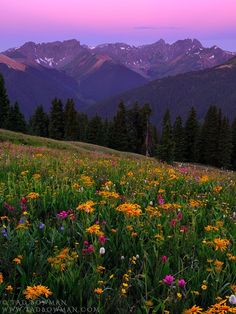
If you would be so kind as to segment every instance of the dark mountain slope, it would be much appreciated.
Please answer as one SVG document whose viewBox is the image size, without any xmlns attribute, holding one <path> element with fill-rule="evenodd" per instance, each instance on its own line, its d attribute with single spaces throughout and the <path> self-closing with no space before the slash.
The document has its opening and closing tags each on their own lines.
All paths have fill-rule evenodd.
<svg viewBox="0 0 236 314">
<path fill-rule="evenodd" d="M 169 108 L 174 118 L 178 113 L 185 118 L 191 106 L 196 106 L 200 120 L 210 105 L 217 105 L 221 107 L 226 114 L 230 117 L 236 116 L 236 57 L 224 64 L 211 69 L 187 73 L 150 82 L 143 87 L 134 89 L 115 97 L 111 98 L 104 102 L 92 107 L 88 110 L 89 115 L 97 113 L 105 117 L 112 117 L 116 111 L 120 100 L 124 100 L 128 107 L 137 101 L 143 104 L 148 103 L 151 105 L 153 113 L 152 119 L 155 124 L 160 124 L 164 112 Z"/>
<path fill-rule="evenodd" d="M 31 115 L 37 105 L 42 104 L 44 105 L 46 110 L 49 110 L 50 105 L 53 98 L 58 97 L 64 100 L 70 97 L 74 98 L 78 108 L 80 108 L 84 105 L 79 96 L 78 91 L 78 83 L 72 78 L 59 71 L 45 68 L 40 66 L 36 68 L 27 65 L 24 70 L 17 70 L 4 63 L 0 63 L 0 72 L 4 77 L 7 90 L 11 102 L 18 101 L 22 110 L 27 117 Z"/>
</svg>

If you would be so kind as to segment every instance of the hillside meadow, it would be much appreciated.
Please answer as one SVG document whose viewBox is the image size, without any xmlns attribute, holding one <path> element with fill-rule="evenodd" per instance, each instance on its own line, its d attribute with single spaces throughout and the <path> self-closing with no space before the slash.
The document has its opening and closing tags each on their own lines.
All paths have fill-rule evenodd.
<svg viewBox="0 0 236 314">
<path fill-rule="evenodd" d="M 236 250 L 235 246 L 236 232 L 236 174 L 211 168 L 180 164 L 173 167 L 139 155 L 124 153 L 89 144 L 72 142 L 61 142 L 0 130 L 0 297 L 2 310 L 18 303 L 18 313 L 34 313 L 38 308 L 41 312 L 56 313 L 77 313 L 87 312 L 112 313 L 160 313 L 170 314 L 186 313 L 236 313 Z"/>
</svg>

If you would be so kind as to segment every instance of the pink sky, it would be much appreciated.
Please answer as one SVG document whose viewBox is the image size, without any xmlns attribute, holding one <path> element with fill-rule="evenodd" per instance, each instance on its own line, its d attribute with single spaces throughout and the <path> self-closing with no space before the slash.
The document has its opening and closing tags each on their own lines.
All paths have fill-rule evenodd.
<svg viewBox="0 0 236 314">
<path fill-rule="evenodd" d="M 82 43 L 93 44 L 120 41 L 137 44 L 154 42 L 162 38 L 169 42 L 185 38 L 198 38 L 207 46 L 217 44 L 226 49 L 236 51 L 236 0 L 1 0 L 0 13 L 0 50 L 15 46 L 29 40 L 38 42 L 45 41 L 62 40 L 72 38 L 80 39 Z"/>
</svg>

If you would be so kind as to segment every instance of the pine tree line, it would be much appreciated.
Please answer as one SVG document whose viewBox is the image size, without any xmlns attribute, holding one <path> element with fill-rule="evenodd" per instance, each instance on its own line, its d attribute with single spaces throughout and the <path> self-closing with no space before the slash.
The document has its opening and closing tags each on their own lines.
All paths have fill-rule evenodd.
<svg viewBox="0 0 236 314">
<path fill-rule="evenodd" d="M 228 120 L 216 106 L 210 106 L 203 121 L 198 122 L 196 110 L 192 108 L 189 113 L 187 119 L 184 124 L 182 117 L 178 116 L 175 120 L 173 124 L 168 109 L 164 116 L 161 131 L 160 138 L 158 138 L 156 129 L 150 122 L 151 111 L 149 105 L 140 106 L 137 102 L 132 108 L 127 109 L 123 102 L 120 103 L 116 114 L 112 120 L 104 120 L 97 115 L 90 119 L 85 113 L 77 112 L 73 99 L 68 99 L 64 107 L 62 100 L 55 98 L 52 102 L 49 114 L 45 112 L 43 106 L 38 106 L 27 124 L 23 114 L 20 111 L 18 103 L 10 104 L 4 84 L 4 79 L 0 74 L 0 128 L 27 133 L 34 135 L 61 140 L 78 141 L 82 141 L 94 144 L 106 146 L 117 150 L 126 151 L 155 156 L 164 161 L 171 163 L 174 161 L 185 162 L 196 162 L 229 169 L 236 169 L 236 117 L 231 125 Z"/>
<path fill-rule="evenodd" d="M 64 107 L 60 99 L 53 99 L 49 115 L 44 111 L 42 106 L 37 107 L 29 122 L 29 132 L 34 135 L 48 137 L 59 140 L 80 141 L 84 141 L 90 143 L 109 147 L 117 150 L 133 152 L 143 154 L 147 153 L 152 155 L 157 142 L 156 130 L 149 122 L 151 111 L 148 105 L 141 107 L 136 103 L 129 111 L 121 101 L 116 116 L 110 121 L 104 120 L 97 115 L 90 119 L 86 114 L 78 112 L 72 99 L 68 99 Z"/>
<path fill-rule="evenodd" d="M 222 114 L 222 111 L 215 106 L 210 106 L 201 124 L 198 120 L 195 108 L 191 108 L 186 121 L 184 125 L 181 116 L 177 117 L 172 125 L 169 110 L 165 113 L 162 124 L 162 131 L 160 140 L 157 146 L 157 156 L 162 160 L 170 163 L 174 161 L 185 162 L 193 162 L 205 164 L 223 168 L 226 169 L 236 169 L 236 117 L 231 125 L 227 117 Z"/>
<path fill-rule="evenodd" d="M 0 74 L 0 128 L 3 128 L 8 129 L 13 131 L 26 132 L 27 128 L 26 126 L 26 122 L 24 116 L 21 112 L 19 106 L 17 102 L 13 105 L 10 104 L 6 90 L 3 77 Z"/>
</svg>

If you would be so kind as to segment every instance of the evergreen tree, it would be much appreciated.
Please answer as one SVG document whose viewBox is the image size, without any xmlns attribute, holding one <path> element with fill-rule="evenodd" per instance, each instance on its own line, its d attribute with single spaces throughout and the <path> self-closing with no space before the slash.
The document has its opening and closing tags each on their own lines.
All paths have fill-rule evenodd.
<svg viewBox="0 0 236 314">
<path fill-rule="evenodd" d="M 122 101 L 119 105 L 118 111 L 116 115 L 113 120 L 112 126 L 110 130 L 111 134 L 109 146 L 115 149 L 123 151 L 128 151 L 129 149 L 129 140 L 127 126 L 127 113 L 126 108 L 123 102 Z"/>
<path fill-rule="evenodd" d="M 141 153 L 145 153 L 146 156 L 150 156 L 152 143 L 152 136 L 150 123 L 151 109 L 149 105 L 150 104 L 145 104 L 143 108 L 141 110 L 142 131 L 144 139 L 143 148 L 141 151 Z"/>
<path fill-rule="evenodd" d="M 150 156 L 155 156 L 156 154 L 156 152 L 158 144 L 158 134 L 157 129 L 154 125 L 150 125 L 151 140 L 150 151 Z"/>
<path fill-rule="evenodd" d="M 18 104 L 17 102 L 12 106 L 10 106 L 10 107 L 7 120 L 5 125 L 7 129 L 17 132 L 21 132 L 25 133 L 27 130 L 26 126 L 26 122 L 23 114 L 21 112 Z"/>
<path fill-rule="evenodd" d="M 141 151 L 141 147 L 143 143 L 143 137 L 141 133 L 142 131 L 142 125 L 140 112 L 140 108 L 138 104 L 139 103 L 135 103 L 133 107 L 127 111 L 127 127 L 129 146 L 129 151 L 133 152 L 138 153 Z"/>
<path fill-rule="evenodd" d="M 232 124 L 231 130 L 233 131 L 231 131 L 232 137 L 232 147 L 231 162 L 233 169 L 236 170 L 236 118 L 235 118 Z"/>
<path fill-rule="evenodd" d="M 33 115 L 30 120 L 30 125 L 31 133 L 34 135 L 44 137 L 48 137 L 49 133 L 48 135 L 49 119 L 47 113 L 44 112 L 43 106 L 39 105 L 41 106 L 37 106 Z"/>
<path fill-rule="evenodd" d="M 182 118 L 179 116 L 178 116 L 175 121 L 173 127 L 173 132 L 174 150 L 174 160 L 177 161 L 184 161 L 185 155 L 185 139 L 184 128 L 182 124 Z"/>
<path fill-rule="evenodd" d="M 2 75 L 0 73 L 0 128 L 6 128 L 7 121 L 10 108 L 9 100 L 7 94 L 5 87 L 4 79 Z"/>
<path fill-rule="evenodd" d="M 185 140 L 185 157 L 186 161 L 194 162 L 198 161 L 198 150 L 199 130 L 199 126 L 198 124 L 196 112 L 194 108 L 192 107 L 187 118 L 185 126 L 185 136 L 184 134 Z"/>
<path fill-rule="evenodd" d="M 100 117 L 96 115 L 96 116 L 89 121 L 88 128 L 88 142 L 91 143 L 98 145 L 103 145 L 103 138 L 104 132 L 103 123 L 101 117 Z"/>
<path fill-rule="evenodd" d="M 68 99 L 68 100 L 65 107 L 65 139 L 68 140 L 74 141 L 78 139 L 78 124 L 77 113 L 75 107 L 75 105 L 73 99 Z"/>
<path fill-rule="evenodd" d="M 169 110 L 167 110 L 163 118 L 162 128 L 162 132 L 160 142 L 157 149 L 157 155 L 160 159 L 169 163 L 172 163 L 174 158 L 174 144 L 173 139 L 172 128 L 171 123 Z"/>
<path fill-rule="evenodd" d="M 133 107 L 127 111 L 127 129 L 128 135 L 129 151 L 142 154 L 149 154 L 150 152 L 152 140 L 151 135 L 150 118 L 151 110 L 149 105 L 147 104 L 142 107 L 139 107 L 138 103 L 135 103 Z"/>
<path fill-rule="evenodd" d="M 88 118 L 86 114 L 78 112 L 77 114 L 77 118 L 78 134 L 78 140 L 80 141 L 84 141 L 84 142 L 88 141 Z"/>
<path fill-rule="evenodd" d="M 50 109 L 49 128 L 49 137 L 53 138 L 54 139 L 59 139 L 59 140 L 64 138 L 64 117 L 63 106 L 62 101 L 56 98 L 52 101 L 51 111 Z"/>
<path fill-rule="evenodd" d="M 103 136 L 102 145 L 108 147 L 109 143 L 109 139 L 110 133 L 109 134 L 110 128 L 110 124 L 108 120 L 106 119 L 103 124 Z"/>
<path fill-rule="evenodd" d="M 200 161 L 203 163 L 215 166 L 218 166 L 219 162 L 218 163 L 219 142 L 219 138 L 221 119 L 221 112 L 219 112 L 216 106 L 210 106 L 206 114 L 203 125 L 202 124 L 201 135 L 201 145 L 200 143 L 201 151 L 201 156 Z"/>
<path fill-rule="evenodd" d="M 230 125 L 228 120 L 225 116 L 222 120 L 219 137 L 218 150 L 218 165 L 226 169 L 230 167 L 231 163 L 232 143 L 232 135 Z"/>
</svg>

